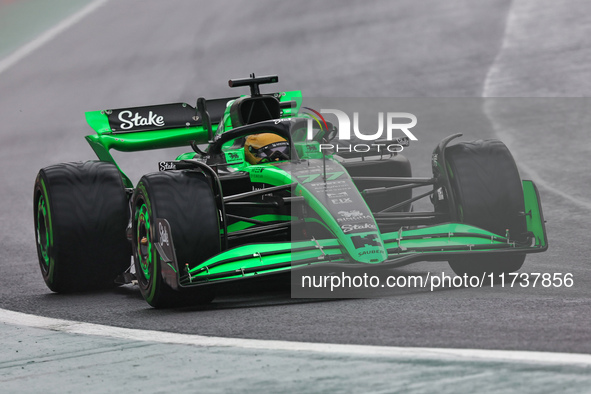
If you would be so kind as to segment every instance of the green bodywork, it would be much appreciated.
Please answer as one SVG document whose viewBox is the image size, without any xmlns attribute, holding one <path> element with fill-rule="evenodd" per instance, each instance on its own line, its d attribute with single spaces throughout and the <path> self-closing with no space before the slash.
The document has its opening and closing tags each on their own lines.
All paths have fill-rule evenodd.
<svg viewBox="0 0 591 394">
<path fill-rule="evenodd" d="M 381 233 L 374 219 L 375 230 L 361 233 L 345 234 L 337 220 L 326 207 L 326 203 L 312 193 L 307 185 L 326 179 L 320 170 L 312 170 L 306 175 L 293 171 L 293 168 L 274 163 L 252 165 L 244 161 L 244 148 L 232 148 L 232 142 L 228 142 L 222 150 L 227 165 L 234 170 L 249 174 L 251 182 L 264 184 L 269 187 L 294 184 L 292 193 L 305 199 L 307 205 L 318 217 L 305 220 L 318 221 L 333 234 L 333 238 L 303 241 L 258 243 L 239 246 L 226 250 L 194 267 L 186 269 L 183 261 L 170 266 L 176 274 L 178 283 L 168 283 L 174 288 L 179 288 L 276 272 L 281 272 L 301 266 L 330 263 L 351 264 L 403 264 L 411 261 L 426 260 L 447 260 L 450 254 L 459 255 L 471 253 L 530 253 L 547 250 L 547 241 L 538 193 L 532 181 L 523 181 L 523 188 L 528 230 L 535 240 L 531 245 L 523 246 L 509 245 L 509 239 L 476 227 L 460 223 L 446 223 L 412 229 Z M 109 125 L 107 111 L 86 112 L 87 122 L 97 133 L 85 137 L 100 160 L 117 164 L 110 153 L 111 149 L 128 152 L 186 146 L 209 143 L 208 132 L 202 126 L 124 133 L 113 133 Z M 337 179 L 352 182 L 346 170 L 331 156 L 323 158 L 317 141 L 293 141 L 301 163 L 316 164 L 317 169 L 324 160 L 337 170 L 327 173 L 326 182 Z M 282 118 L 307 117 L 300 113 L 301 95 L 299 91 L 281 93 L 274 95 L 281 101 L 293 101 L 296 105 L 282 111 Z M 293 217 L 288 215 L 258 215 L 251 219 L 272 223 L 292 221 Z M 230 100 L 220 123 L 212 127 L 226 132 L 232 129 L 230 118 Z M 367 245 L 360 247 L 352 242 L 352 237 L 362 237 L 373 236 L 379 246 Z M 228 225 L 228 234 L 252 227 L 252 223 L 241 221 Z M 132 181 L 120 170 L 126 187 L 133 188 Z M 195 152 L 180 155 L 177 160 L 194 159 Z"/>
</svg>

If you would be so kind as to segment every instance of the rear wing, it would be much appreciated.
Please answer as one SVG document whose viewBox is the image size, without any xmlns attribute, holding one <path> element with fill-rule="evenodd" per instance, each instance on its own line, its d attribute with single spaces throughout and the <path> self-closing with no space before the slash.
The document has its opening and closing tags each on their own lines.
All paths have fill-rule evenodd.
<svg viewBox="0 0 591 394">
<path fill-rule="evenodd" d="M 186 103 L 173 103 L 160 105 L 114 109 L 100 111 L 86 112 L 87 123 L 99 134 L 112 134 L 131 133 L 149 131 L 158 131 L 183 128 L 190 128 L 196 131 L 202 128 L 202 121 L 196 108 Z M 222 119 L 228 102 L 236 99 L 236 97 L 209 100 L 205 100 L 212 124 L 217 124 Z"/>
<path fill-rule="evenodd" d="M 208 131 L 204 127 L 200 116 L 196 108 L 186 103 L 174 103 L 150 106 L 136 107 L 85 112 L 87 122 L 97 134 L 89 135 L 85 137 L 98 158 L 102 161 L 116 163 L 109 151 L 113 149 L 124 152 L 130 152 L 186 146 L 193 144 L 207 144 L 209 139 Z M 206 100 L 206 105 L 214 131 L 223 118 L 226 112 L 228 103 L 238 97 L 225 98 Z M 298 113 L 301 102 L 301 91 L 292 91 L 272 94 L 283 103 L 293 102 L 293 105 L 286 106 L 282 105 L 283 110 L 282 114 L 283 118 Z M 130 181 L 121 170 L 126 186 L 133 187 Z"/>
</svg>

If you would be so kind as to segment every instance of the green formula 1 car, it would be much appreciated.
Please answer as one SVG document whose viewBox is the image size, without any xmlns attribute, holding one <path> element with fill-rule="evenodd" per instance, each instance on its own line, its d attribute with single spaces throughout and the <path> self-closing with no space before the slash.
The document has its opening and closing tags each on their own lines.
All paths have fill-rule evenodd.
<svg viewBox="0 0 591 394">
<path fill-rule="evenodd" d="M 293 272 L 304 267 L 325 265 L 398 267 L 417 261 L 448 261 L 456 274 L 510 273 L 520 269 L 527 253 L 544 252 L 548 246 L 539 195 L 533 181 L 521 180 L 514 161 L 506 146 L 498 140 L 483 140 L 447 145 L 456 135 L 448 137 L 435 148 L 432 157 L 432 177 L 412 177 L 409 161 L 402 154 L 370 151 L 361 153 L 324 150 L 339 132 L 334 125 L 304 113 L 300 91 L 260 94 L 259 84 L 278 82 L 277 76 L 257 77 L 229 80 L 230 87 L 249 86 L 251 95 L 212 100 L 198 99 L 196 107 L 183 103 L 88 112 L 85 117 L 96 133 L 85 137 L 100 160 L 52 165 L 40 170 L 34 188 L 34 218 L 38 256 L 43 277 L 52 292 L 73 292 L 112 286 L 116 283 L 137 283 L 150 306 L 159 307 L 212 301 L 214 290 L 224 284 Z M 136 185 L 122 172 L 110 154 L 111 149 L 128 152 L 182 146 L 193 147 L 191 152 L 158 164 L 160 171 L 144 175 Z M 413 211 L 413 202 L 429 196 L 434 208 L 424 212 Z M 260 135 L 275 136 L 264 147 L 248 143 Z M 408 145 L 408 138 L 397 138 L 397 145 Z M 413 189 L 422 187 L 427 191 L 413 196 Z"/>
</svg>

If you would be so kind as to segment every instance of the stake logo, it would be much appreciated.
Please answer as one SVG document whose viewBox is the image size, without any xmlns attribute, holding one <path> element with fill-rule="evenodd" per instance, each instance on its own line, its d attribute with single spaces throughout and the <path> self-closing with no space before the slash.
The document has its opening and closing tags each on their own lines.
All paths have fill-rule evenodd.
<svg viewBox="0 0 591 394">
<path fill-rule="evenodd" d="M 341 226 L 342 231 L 346 234 L 354 231 L 358 232 L 362 230 L 364 231 L 371 230 L 376 230 L 376 226 L 373 224 L 369 223 L 366 223 L 362 224 L 345 224 Z M 380 245 L 376 245 L 374 246 L 378 246 Z"/>
<path fill-rule="evenodd" d="M 176 162 L 174 161 L 160 161 L 159 164 L 159 171 L 176 170 Z"/>
<path fill-rule="evenodd" d="M 309 115 L 307 131 L 307 137 L 310 141 L 315 138 L 315 123 L 319 126 L 320 132 L 324 132 L 323 141 L 320 145 L 320 150 L 336 149 L 336 153 L 340 151 L 357 152 L 363 153 L 375 150 L 378 153 L 397 153 L 402 151 L 409 141 L 416 141 L 419 139 L 409 130 L 417 125 L 417 118 L 414 114 L 405 112 L 378 112 L 378 131 L 367 133 L 359 129 L 359 112 L 353 112 L 353 123 L 347 114 L 343 111 L 335 109 L 321 109 L 320 112 L 308 107 L 304 107 Z M 354 136 L 357 140 L 366 141 L 375 141 L 379 140 L 386 143 L 360 144 L 352 144 L 348 146 L 327 143 L 326 137 L 331 132 L 323 115 L 328 113 L 336 116 L 338 123 L 338 141 L 350 141 Z M 398 137 L 394 136 L 394 131 L 400 131 L 406 136 Z"/>
<path fill-rule="evenodd" d="M 151 126 L 162 127 L 165 125 L 164 121 L 164 117 L 150 111 L 147 117 L 143 117 L 137 112 L 133 115 L 132 111 L 127 110 L 119 113 L 118 119 L 121 123 L 121 128 L 124 130 L 128 130 L 134 127 L 141 126 Z"/>
</svg>

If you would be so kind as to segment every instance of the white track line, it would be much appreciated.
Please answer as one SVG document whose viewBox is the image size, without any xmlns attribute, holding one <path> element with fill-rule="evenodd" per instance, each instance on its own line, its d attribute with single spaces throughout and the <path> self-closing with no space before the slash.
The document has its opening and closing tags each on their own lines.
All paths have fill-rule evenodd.
<svg viewBox="0 0 591 394">
<path fill-rule="evenodd" d="M 507 13 L 501 45 L 494 59 L 489 68 L 485 77 L 482 89 L 482 97 L 490 97 L 492 75 L 497 72 L 498 72 L 500 60 L 503 53 L 508 46 L 508 33 L 509 31 L 515 23 L 519 22 L 513 20 L 517 18 L 517 16 L 514 12 L 514 5 L 513 0 L 509 6 L 510 7 Z"/>
<path fill-rule="evenodd" d="M 76 13 L 65 19 L 58 24 L 30 42 L 17 50 L 4 59 L 0 60 L 0 73 L 2 73 L 54 38 L 61 33 L 77 23 L 84 18 L 105 4 L 109 0 L 96 0 L 91 3 Z"/>
<path fill-rule="evenodd" d="M 510 6 L 507 16 L 502 44 L 488 71 L 484 81 L 482 95 L 485 98 L 484 103 L 484 111 L 491 122 L 498 139 L 503 140 L 506 144 L 510 145 L 513 139 L 512 134 L 513 130 L 507 130 L 498 123 L 495 118 L 490 109 L 490 104 L 485 97 L 494 97 L 489 93 L 493 90 L 491 82 L 493 75 L 500 72 L 501 57 L 506 49 L 511 47 L 510 37 L 512 31 L 517 31 L 521 28 L 522 22 L 521 18 L 515 10 L 514 1 Z M 534 169 L 520 160 L 516 160 L 520 169 L 540 187 L 572 203 L 580 208 L 591 211 L 591 202 L 584 199 L 575 197 L 554 186 L 546 180 Z M 516 158 L 519 156 L 519 150 L 513 145 L 511 151 Z"/>
<path fill-rule="evenodd" d="M 583 354 L 470 349 L 420 348 L 313 343 L 270 340 L 239 339 L 172 333 L 157 331 L 123 328 L 43 317 L 0 309 L 0 323 L 55 331 L 63 333 L 88 335 L 128 340 L 175 344 L 190 345 L 200 347 L 223 347 L 277 351 L 290 351 L 365 357 L 385 357 L 400 360 L 432 360 L 455 361 L 506 362 L 559 365 L 591 366 L 591 355 Z"/>
</svg>

